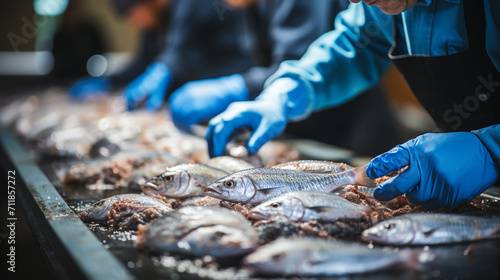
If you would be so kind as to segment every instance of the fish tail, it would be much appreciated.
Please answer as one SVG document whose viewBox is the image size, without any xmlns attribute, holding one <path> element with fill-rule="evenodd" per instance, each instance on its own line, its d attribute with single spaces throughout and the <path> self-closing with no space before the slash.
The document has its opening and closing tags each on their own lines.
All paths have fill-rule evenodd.
<svg viewBox="0 0 500 280">
<path fill-rule="evenodd" d="M 366 172 L 367 164 L 350 170 L 349 171 L 353 172 L 355 176 L 355 185 L 360 185 L 373 188 L 377 187 L 377 184 L 375 180 L 369 178 Z"/>
</svg>

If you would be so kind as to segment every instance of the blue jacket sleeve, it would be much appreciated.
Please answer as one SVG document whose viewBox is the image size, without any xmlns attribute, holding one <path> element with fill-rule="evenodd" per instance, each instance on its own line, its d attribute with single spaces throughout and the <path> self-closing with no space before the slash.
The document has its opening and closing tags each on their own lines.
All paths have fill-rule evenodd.
<svg viewBox="0 0 500 280">
<path fill-rule="evenodd" d="M 392 44 L 393 21 L 391 16 L 385 14 L 376 7 L 371 7 L 360 3 L 350 5 L 348 9 L 338 15 L 335 20 L 335 29 L 323 35 L 311 44 L 304 56 L 300 60 L 292 61 L 286 61 L 282 63 L 276 73 L 267 80 L 265 86 L 267 86 L 278 78 L 289 77 L 302 81 L 306 90 L 306 94 L 310 103 L 307 107 L 309 111 L 303 114 L 309 114 L 314 111 L 343 104 L 353 98 L 360 93 L 376 84 L 391 64 L 388 54 Z"/>
<path fill-rule="evenodd" d="M 266 1 L 261 1 L 248 11 L 252 28 L 255 29 L 252 33 L 257 34 L 254 39 L 254 46 L 258 46 L 256 52 L 264 63 L 264 64 L 253 67 L 241 74 L 244 78 L 249 91 L 250 99 L 253 99 L 262 91 L 265 80 L 271 76 L 278 68 L 281 62 L 286 60 L 299 59 L 305 52 L 310 44 L 322 34 L 333 29 L 333 23 L 336 15 L 347 8 L 349 2 L 345 0 L 315 1 L 293 0 L 282 1 L 280 0 Z"/>
<path fill-rule="evenodd" d="M 472 133 L 476 134 L 489 151 L 492 158 L 496 164 L 497 169 L 500 174 L 500 124 L 496 124 L 488 127 L 477 130 L 472 131 Z"/>
</svg>

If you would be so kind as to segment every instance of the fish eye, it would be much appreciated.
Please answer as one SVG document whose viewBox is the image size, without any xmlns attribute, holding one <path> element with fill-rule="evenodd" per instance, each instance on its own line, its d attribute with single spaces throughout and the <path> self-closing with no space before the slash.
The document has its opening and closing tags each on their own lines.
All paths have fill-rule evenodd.
<svg viewBox="0 0 500 280">
<path fill-rule="evenodd" d="M 273 260 L 279 260 L 283 258 L 284 256 L 284 254 L 282 253 L 277 253 L 279 254 L 274 254 L 272 257 Z"/>
<path fill-rule="evenodd" d="M 93 204 L 95 205 L 92 206 L 96 207 L 99 207 L 103 205 L 105 201 L 104 200 L 100 200 L 102 201 L 99 201 Z"/>
<path fill-rule="evenodd" d="M 271 207 L 276 209 L 280 207 L 281 205 L 281 203 L 277 202 L 275 202 L 270 205 Z"/>
<path fill-rule="evenodd" d="M 224 232 L 223 232 L 218 231 L 214 233 L 214 238 L 216 239 L 220 239 L 226 235 Z"/>
<path fill-rule="evenodd" d="M 228 188 L 233 188 L 234 186 L 234 181 L 230 180 L 224 182 L 224 186 Z"/>
<path fill-rule="evenodd" d="M 388 223 L 384 225 L 384 228 L 387 229 L 392 229 L 396 226 L 395 225 L 394 223 Z"/>
<path fill-rule="evenodd" d="M 168 176 L 164 176 L 163 179 L 168 182 L 174 181 L 173 180 L 173 176 L 171 175 L 166 175 Z"/>
</svg>

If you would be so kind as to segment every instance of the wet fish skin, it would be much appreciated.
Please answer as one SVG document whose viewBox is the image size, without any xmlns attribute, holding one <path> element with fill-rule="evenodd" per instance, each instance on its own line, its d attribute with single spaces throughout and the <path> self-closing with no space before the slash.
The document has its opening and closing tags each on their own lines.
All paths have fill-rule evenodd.
<svg viewBox="0 0 500 280">
<path fill-rule="evenodd" d="M 248 162 L 238 158 L 236 158 L 229 156 L 219 156 L 221 157 L 217 157 L 209 159 L 206 163 L 209 166 L 223 170 L 230 174 L 239 171 L 247 169 L 255 168 L 256 166 L 253 165 Z"/>
<path fill-rule="evenodd" d="M 268 275 L 291 276 L 289 275 L 302 276 L 313 276 L 328 275 L 333 276 L 366 273 L 386 269 L 402 263 L 411 263 L 413 260 L 413 254 L 408 251 L 398 253 L 400 254 L 389 253 L 377 248 L 370 249 L 368 247 L 353 243 L 347 243 L 317 238 L 280 238 L 272 242 L 259 248 L 243 260 L 244 266 L 259 274 Z"/>
<path fill-rule="evenodd" d="M 313 191 L 295 191 L 279 196 L 266 201 L 252 209 L 249 214 L 250 217 L 259 220 L 268 219 L 280 215 L 288 217 L 291 221 L 299 221 L 303 222 L 313 220 L 325 221 L 350 220 L 361 219 L 364 213 L 371 211 L 369 207 L 351 202 L 335 194 Z"/>
<path fill-rule="evenodd" d="M 291 170 L 314 171 L 326 171 L 334 173 L 338 173 L 346 171 L 355 167 L 353 167 L 344 163 L 339 163 L 330 161 L 312 160 L 299 160 L 297 161 L 293 161 L 280 164 L 271 167 L 271 168 Z"/>
<path fill-rule="evenodd" d="M 458 214 L 428 213 L 413 213 L 403 215 L 381 222 L 366 230 L 362 234 L 362 240 L 369 242 L 394 245 L 427 245 L 455 243 L 485 239 L 500 238 L 500 217 L 486 217 Z"/>
<path fill-rule="evenodd" d="M 367 177 L 366 172 L 366 166 L 349 170 L 339 173 L 312 171 L 309 172 L 292 170 L 269 168 L 257 168 L 245 170 L 233 173 L 216 181 L 205 189 L 205 194 L 217 198 L 233 202 L 255 205 L 272 198 L 289 192 L 303 190 L 313 190 L 327 192 L 331 192 L 345 185 L 356 184 L 375 186 L 375 182 Z"/>
<path fill-rule="evenodd" d="M 228 173 L 219 169 L 202 164 L 181 164 L 169 168 L 164 172 L 153 178 L 142 187 L 143 192 L 148 195 L 153 196 L 160 195 L 175 198 L 183 198 L 199 196 L 203 196 L 204 188 L 220 178 L 228 175 Z"/>
<path fill-rule="evenodd" d="M 224 208 L 198 206 L 196 207 L 184 207 L 177 211 L 168 214 L 160 218 L 146 226 L 139 229 L 137 244 L 148 249 L 159 252 L 176 252 L 199 256 L 209 255 L 217 257 L 226 257 L 240 255 L 253 251 L 258 246 L 258 236 L 256 231 L 248 221 L 240 214 Z"/>
<path fill-rule="evenodd" d="M 156 198 L 144 195 L 136 194 L 120 194 L 103 199 L 95 203 L 84 210 L 79 215 L 80 219 L 85 222 L 94 222 L 98 223 L 107 222 L 110 218 L 110 211 L 119 204 L 123 204 L 129 206 L 124 214 L 128 216 L 148 210 L 149 211 L 153 210 L 159 213 L 165 213 L 173 211 L 170 205 Z"/>
</svg>

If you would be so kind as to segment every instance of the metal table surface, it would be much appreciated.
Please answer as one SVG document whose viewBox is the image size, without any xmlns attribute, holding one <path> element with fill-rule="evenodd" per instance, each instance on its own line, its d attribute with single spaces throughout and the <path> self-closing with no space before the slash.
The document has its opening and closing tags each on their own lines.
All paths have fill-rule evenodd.
<svg viewBox="0 0 500 280">
<path fill-rule="evenodd" d="M 10 170 L 15 170 L 17 180 L 16 191 L 17 199 L 26 211 L 28 220 L 48 261 L 60 279 L 179 279 L 198 278 L 175 267 L 162 266 L 162 259 L 137 250 L 130 241 L 121 241 L 111 237 L 108 233 L 97 230 L 92 231 L 80 220 L 71 207 L 70 194 L 61 192 L 49 178 L 46 169 L 36 164 L 17 139 L 3 128 L 0 132 L 1 151 L 3 160 Z M 417 266 L 410 269 L 399 269 L 376 273 L 339 278 L 344 279 L 500 279 L 500 239 L 487 241 L 431 247 L 413 247 L 409 249 L 421 252 L 428 249 L 437 259 L 421 267 Z M 310 154 L 313 158 L 316 150 L 325 151 L 326 146 L 313 147 L 315 143 L 298 141 L 289 143 L 299 149 L 311 149 Z M 330 150 L 331 154 L 322 152 L 325 157 L 343 157 L 352 161 L 362 161 L 367 159 L 353 158 L 350 152 Z M 489 189 L 484 197 L 499 207 L 500 188 L 494 187 Z M 218 278 L 232 279 L 237 276 L 246 279 L 246 274 L 219 274 Z"/>
</svg>

